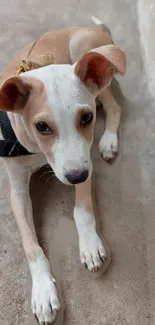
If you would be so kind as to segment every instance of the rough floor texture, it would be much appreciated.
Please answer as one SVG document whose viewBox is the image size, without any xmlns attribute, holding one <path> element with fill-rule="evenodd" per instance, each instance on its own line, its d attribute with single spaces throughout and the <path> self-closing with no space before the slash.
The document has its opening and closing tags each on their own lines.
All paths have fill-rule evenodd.
<svg viewBox="0 0 155 325">
<path fill-rule="evenodd" d="M 140 34 L 140 38 L 142 43 L 143 53 L 145 65 L 145 69 L 147 74 L 148 80 L 149 89 L 153 97 L 155 97 L 155 44 L 155 36 L 154 38 L 155 32 L 155 5 L 153 1 L 151 0 L 138 0 L 137 6 L 138 12 L 138 18 Z"/>
<path fill-rule="evenodd" d="M 142 58 L 142 51 L 140 47 L 136 8 L 138 4 L 133 0 L 100 0 L 92 1 L 88 0 L 80 1 L 75 0 L 55 1 L 28 0 L 18 1 L 0 0 L 0 46 L 1 50 L 0 59 L 0 68 L 3 68 L 17 51 L 30 41 L 49 30 L 72 25 L 81 25 L 90 24 L 89 17 L 93 14 L 103 20 L 111 29 L 114 41 L 126 51 L 128 64 L 128 68 L 126 76 L 120 80 L 125 99 L 120 101 L 124 111 L 123 125 L 120 132 L 120 153 L 114 164 L 109 166 L 101 160 L 97 147 L 100 135 L 103 129 L 103 120 L 99 117 L 93 153 L 94 159 L 94 183 L 101 222 L 102 235 L 106 237 L 113 254 L 113 260 L 108 272 L 100 279 L 96 280 L 92 278 L 84 271 L 79 262 L 77 236 L 72 218 L 73 202 L 73 191 L 53 179 L 46 184 L 46 175 L 40 178 L 43 171 L 33 177 L 31 186 L 31 190 L 34 206 L 34 217 L 37 224 L 37 231 L 40 239 L 50 259 L 55 275 L 59 281 L 66 310 L 64 325 L 102 325 L 151 325 L 155 324 L 155 234 L 154 202 L 155 180 L 154 164 L 155 158 L 155 123 L 154 102 L 148 93 L 146 78 L 144 72 Z M 9 185 L 3 162 L 0 160 L 0 178 L 1 182 L 0 199 L 0 308 L 1 318 L 0 323 L 4 325 L 32 325 L 33 322 L 29 311 L 27 293 L 29 296 L 29 274 L 18 230 L 11 211 L 9 196 Z"/>
</svg>

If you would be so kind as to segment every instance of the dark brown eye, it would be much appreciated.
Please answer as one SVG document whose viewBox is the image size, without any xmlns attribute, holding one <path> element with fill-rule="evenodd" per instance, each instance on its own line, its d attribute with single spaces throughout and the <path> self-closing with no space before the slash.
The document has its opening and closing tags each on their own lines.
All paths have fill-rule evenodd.
<svg viewBox="0 0 155 325">
<path fill-rule="evenodd" d="M 84 113 L 81 119 L 81 123 L 84 127 L 85 126 L 91 123 L 93 119 L 93 113 L 89 112 L 85 113 Z"/>
<path fill-rule="evenodd" d="M 35 126 L 38 132 L 42 134 L 47 135 L 52 133 L 52 131 L 48 125 L 44 122 L 40 121 L 42 122 L 38 122 Z"/>
</svg>

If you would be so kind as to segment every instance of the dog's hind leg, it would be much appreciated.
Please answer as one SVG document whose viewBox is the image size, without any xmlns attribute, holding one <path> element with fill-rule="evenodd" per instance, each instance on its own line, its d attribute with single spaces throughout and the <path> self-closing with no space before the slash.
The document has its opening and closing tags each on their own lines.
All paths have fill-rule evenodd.
<svg viewBox="0 0 155 325">
<path fill-rule="evenodd" d="M 18 163 L 16 158 L 6 158 L 5 161 L 10 181 L 11 189 L 11 200 L 13 212 L 18 226 L 20 231 L 21 236 L 24 249 L 28 262 L 32 278 L 32 309 L 33 313 L 37 316 L 39 323 L 43 325 L 48 323 L 51 324 L 55 320 L 58 310 L 60 306 L 58 298 L 54 279 L 51 273 L 49 263 L 43 252 L 42 248 L 39 246 L 33 222 L 32 209 L 31 201 L 29 193 L 29 182 L 31 174 L 30 168 L 24 166 L 20 163 Z"/>
<path fill-rule="evenodd" d="M 99 149 L 102 156 L 106 161 L 110 161 L 115 158 L 118 152 L 118 131 L 121 119 L 121 108 L 117 103 L 114 97 L 110 88 L 111 87 L 109 87 L 101 91 L 98 97 L 103 106 L 106 111 L 106 121 L 105 130 L 103 135 L 101 138 L 99 145 Z"/>
<path fill-rule="evenodd" d="M 113 44 L 110 33 L 108 33 L 99 28 L 94 28 L 92 27 L 87 30 L 81 31 L 82 30 L 77 30 L 73 35 L 70 41 L 69 46 L 70 56 L 72 63 L 74 63 L 79 60 L 80 57 L 85 53 L 86 53 L 95 48 L 97 48 L 104 45 Z"/>
</svg>

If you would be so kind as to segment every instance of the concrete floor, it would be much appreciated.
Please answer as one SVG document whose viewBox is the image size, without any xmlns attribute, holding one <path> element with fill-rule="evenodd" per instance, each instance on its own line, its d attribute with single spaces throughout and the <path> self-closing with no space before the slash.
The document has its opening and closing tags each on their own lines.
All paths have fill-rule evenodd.
<svg viewBox="0 0 155 325">
<path fill-rule="evenodd" d="M 147 74 L 149 87 L 149 90 L 154 98 L 155 98 L 155 91 L 154 93 L 155 85 L 155 36 L 154 38 L 155 32 L 155 5 L 153 1 L 151 0 L 138 0 L 137 5 L 139 19 L 137 20 L 139 21 L 140 37 L 144 56 L 145 68 Z"/>
<path fill-rule="evenodd" d="M 34 207 L 34 217 L 37 227 L 38 236 L 52 263 L 52 267 L 61 287 L 61 292 L 66 308 L 64 325 L 102 325 L 155 325 L 155 232 L 154 203 L 155 179 L 154 165 L 155 157 L 155 123 L 154 102 L 148 91 L 147 79 L 143 67 L 143 52 L 141 48 L 137 20 L 137 5 L 135 0 L 98 0 L 94 1 L 86 0 L 43 1 L 39 0 L 8 1 L 0 0 L 0 49 L 0 66 L 1 70 L 9 61 L 25 44 L 38 37 L 46 31 L 72 25 L 91 25 L 90 16 L 94 15 L 101 19 L 111 30 L 115 43 L 126 51 L 128 66 L 126 77 L 120 78 L 120 82 L 125 98 L 117 97 L 124 110 L 123 125 L 120 132 L 120 151 L 119 156 L 113 165 L 108 165 L 101 160 L 97 146 L 103 127 L 103 120 L 99 118 L 97 124 L 93 153 L 94 161 L 94 185 L 97 201 L 97 205 L 101 221 L 101 230 L 111 248 L 113 256 L 111 266 L 106 274 L 100 279 L 96 280 L 87 275 L 80 264 L 78 254 L 77 237 L 72 217 L 72 212 L 74 200 L 72 190 L 64 186 L 54 179 L 46 184 L 46 176 L 39 178 L 43 171 L 33 176 L 31 190 Z M 0 178 L 1 182 L 0 201 L 0 309 L 1 317 L 0 324 L 7 325 L 32 325 L 33 322 L 29 310 L 27 295 L 29 295 L 29 273 L 18 230 L 11 211 L 9 196 L 9 185 L 3 162 L 0 160 Z"/>
</svg>

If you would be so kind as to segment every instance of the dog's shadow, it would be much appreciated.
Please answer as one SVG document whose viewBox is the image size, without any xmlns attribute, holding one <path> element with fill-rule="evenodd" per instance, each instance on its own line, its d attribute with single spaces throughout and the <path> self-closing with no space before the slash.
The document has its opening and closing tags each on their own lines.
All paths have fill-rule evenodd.
<svg viewBox="0 0 155 325">
<path fill-rule="evenodd" d="M 73 219 L 74 195 L 74 190 L 72 187 L 68 187 L 62 184 L 54 175 L 50 167 L 49 166 L 45 166 L 32 176 L 31 183 L 31 194 L 33 205 L 33 211 L 35 227 L 37 234 L 38 239 L 41 246 L 52 264 L 52 269 L 54 270 L 56 264 L 61 257 L 64 252 L 65 246 L 72 244 L 72 234 L 73 232 L 76 239 L 76 231 L 74 225 Z M 57 276 L 58 274 L 57 269 L 55 271 Z M 53 259 L 55 260 L 53 264 Z"/>
</svg>

